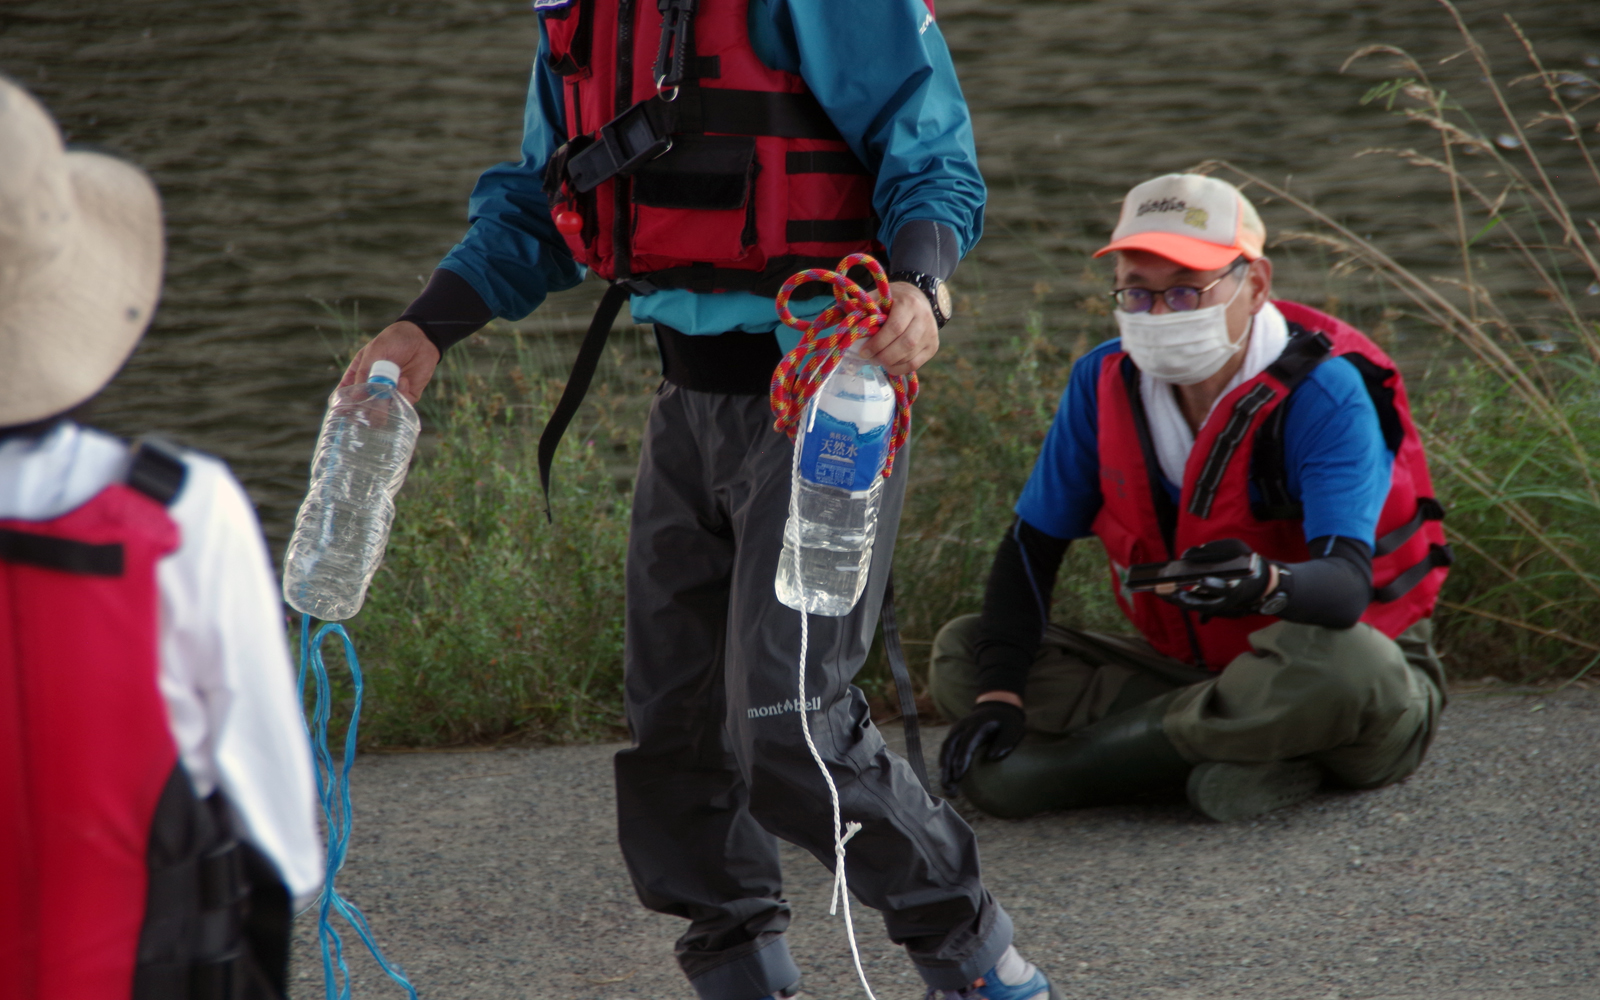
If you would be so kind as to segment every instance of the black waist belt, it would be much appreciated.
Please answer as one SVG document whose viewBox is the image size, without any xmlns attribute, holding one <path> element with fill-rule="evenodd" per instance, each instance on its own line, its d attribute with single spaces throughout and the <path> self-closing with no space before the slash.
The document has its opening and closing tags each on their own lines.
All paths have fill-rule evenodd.
<svg viewBox="0 0 1600 1000">
<path fill-rule="evenodd" d="M 742 395 L 765 395 L 769 393 L 773 373 L 782 356 L 775 334 L 735 332 L 713 335 L 690 335 L 657 323 L 655 333 L 663 365 L 663 377 L 674 385 L 697 391 Z"/>
</svg>

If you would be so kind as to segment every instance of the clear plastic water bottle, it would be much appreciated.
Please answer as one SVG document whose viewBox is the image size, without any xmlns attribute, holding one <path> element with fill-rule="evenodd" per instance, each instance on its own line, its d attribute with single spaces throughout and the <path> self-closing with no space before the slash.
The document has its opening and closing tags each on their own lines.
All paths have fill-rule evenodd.
<svg viewBox="0 0 1600 1000">
<path fill-rule="evenodd" d="M 392 362 L 379 360 L 372 365 L 367 382 L 343 387 L 332 394 L 313 460 L 308 494 L 299 510 L 284 561 L 284 598 L 294 609 L 325 621 L 342 621 L 355 615 L 363 604 L 366 591 L 381 562 L 395 510 L 394 498 L 404 481 L 421 426 L 416 411 L 397 389 L 400 368 Z"/>
<path fill-rule="evenodd" d="M 861 359 L 854 344 L 804 411 L 794 445 L 797 457 L 791 488 L 791 501 L 775 583 L 777 598 L 789 607 L 826 617 L 849 614 L 866 586 L 884 481 L 881 475 L 887 455 L 895 407 L 894 390 L 880 367 Z"/>
</svg>

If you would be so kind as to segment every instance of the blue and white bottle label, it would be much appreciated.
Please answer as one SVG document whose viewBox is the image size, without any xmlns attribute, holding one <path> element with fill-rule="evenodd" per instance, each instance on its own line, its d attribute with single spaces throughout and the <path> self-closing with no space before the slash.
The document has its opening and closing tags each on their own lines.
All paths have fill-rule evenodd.
<svg viewBox="0 0 1600 1000">
<path fill-rule="evenodd" d="M 887 450 L 890 426 L 886 424 L 861 433 L 854 423 L 839 420 L 825 411 L 819 411 L 805 435 L 800 462 L 800 475 L 813 484 L 858 492 L 870 490 L 874 479 L 882 470 Z"/>
</svg>

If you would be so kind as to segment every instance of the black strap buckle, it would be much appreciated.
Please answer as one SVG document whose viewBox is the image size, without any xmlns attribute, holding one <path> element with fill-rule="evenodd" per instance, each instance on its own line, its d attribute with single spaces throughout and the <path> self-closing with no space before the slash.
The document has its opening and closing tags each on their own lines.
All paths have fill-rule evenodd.
<svg viewBox="0 0 1600 1000">
<path fill-rule="evenodd" d="M 547 163 L 543 179 L 543 189 L 547 197 L 552 201 L 556 200 L 563 184 L 568 178 L 568 165 L 570 160 L 578 156 L 595 142 L 594 137 L 589 135 L 580 135 L 568 141 L 557 148 Z"/>
<path fill-rule="evenodd" d="M 653 71 L 653 77 L 658 89 L 658 94 L 664 101 L 671 102 L 677 98 L 680 84 L 683 80 L 692 34 L 692 22 L 698 0 L 658 0 L 658 9 L 663 19 L 657 58 Z"/>
<path fill-rule="evenodd" d="M 658 110 L 665 104 L 656 98 L 636 104 L 599 129 L 598 140 L 566 160 L 566 171 L 574 189 L 580 193 L 587 193 L 615 176 L 631 174 L 649 161 L 665 153 L 673 147 L 667 117 Z"/>
</svg>

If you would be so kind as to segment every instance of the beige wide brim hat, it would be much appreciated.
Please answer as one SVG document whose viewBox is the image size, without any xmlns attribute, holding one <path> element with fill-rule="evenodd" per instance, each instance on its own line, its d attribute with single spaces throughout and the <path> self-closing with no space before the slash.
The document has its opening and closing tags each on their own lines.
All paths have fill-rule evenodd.
<svg viewBox="0 0 1600 1000">
<path fill-rule="evenodd" d="M 161 287 L 164 246 L 160 199 L 151 180 L 139 169 L 119 159 L 95 153 L 65 151 L 59 130 L 37 100 L 11 81 L 0 76 L 0 427 L 29 423 L 66 411 L 90 398 L 109 382 L 136 346 L 152 317 Z"/>
</svg>

